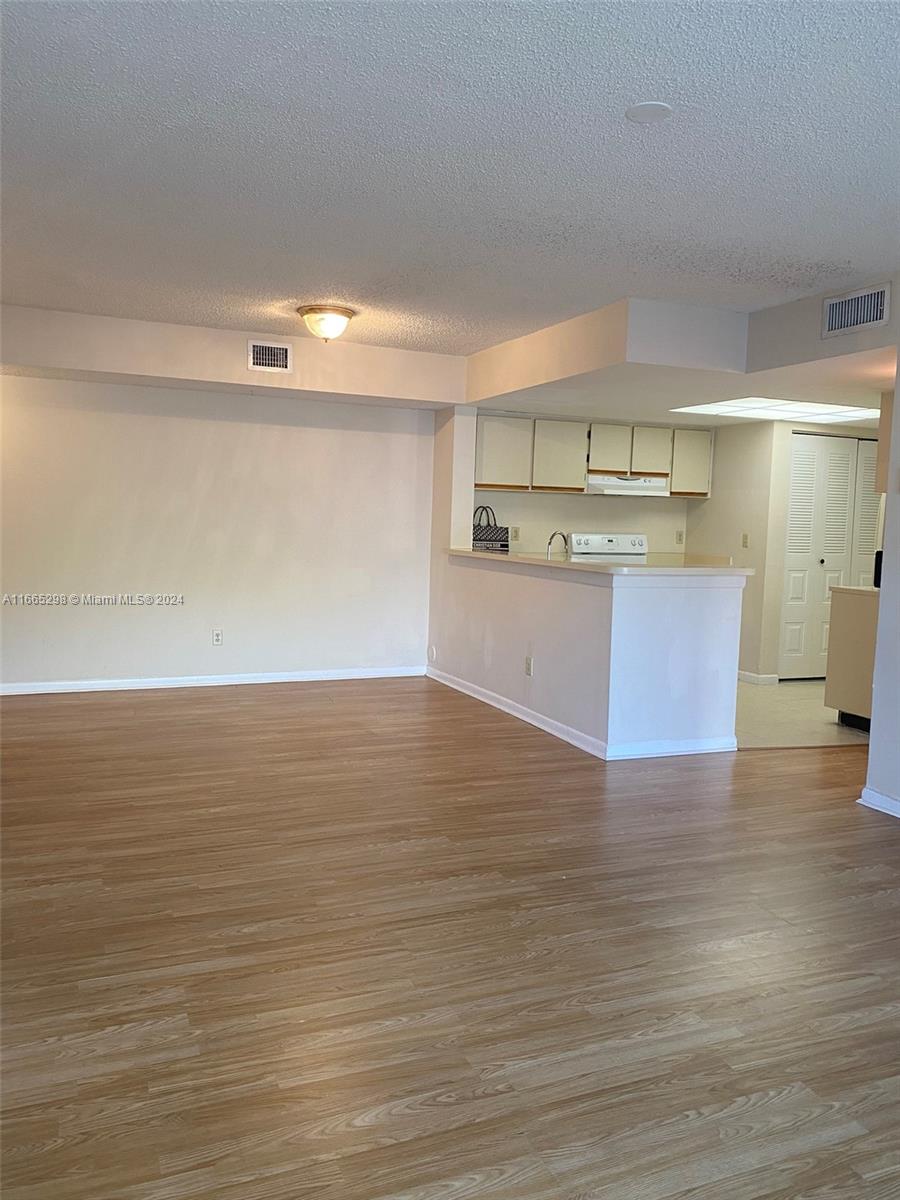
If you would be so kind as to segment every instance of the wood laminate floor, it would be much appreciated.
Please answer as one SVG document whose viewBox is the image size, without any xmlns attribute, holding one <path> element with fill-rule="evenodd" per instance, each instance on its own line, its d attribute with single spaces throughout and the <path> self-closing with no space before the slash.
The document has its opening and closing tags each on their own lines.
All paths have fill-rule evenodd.
<svg viewBox="0 0 900 1200">
<path fill-rule="evenodd" d="M 866 750 L 852 746 L 607 764 L 427 679 L 11 698 L 5 702 L 4 1200 L 674 1200 L 898 1200 L 900 1188 L 900 822 L 858 806 Z"/>
</svg>

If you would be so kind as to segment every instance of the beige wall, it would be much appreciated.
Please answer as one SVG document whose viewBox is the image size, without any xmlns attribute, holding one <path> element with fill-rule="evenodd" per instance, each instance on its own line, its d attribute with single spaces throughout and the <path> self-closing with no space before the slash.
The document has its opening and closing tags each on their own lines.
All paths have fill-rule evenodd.
<svg viewBox="0 0 900 1200">
<path fill-rule="evenodd" d="M 752 422 L 745 425 L 720 427 L 716 430 L 711 497 L 707 500 L 687 503 L 687 551 L 691 554 L 716 554 L 732 556 L 735 565 L 753 568 L 755 574 L 748 578 L 744 594 L 739 669 L 754 675 L 765 674 L 761 660 L 763 618 L 766 590 L 766 561 L 772 476 L 773 424 Z M 742 536 L 748 534 L 749 547 L 742 547 Z"/>
<path fill-rule="evenodd" d="M 890 281 L 892 288 L 892 318 L 889 324 L 823 339 L 821 335 L 824 296 L 815 296 L 782 305 L 759 310 L 750 314 L 747 353 L 747 371 L 751 372 L 856 353 L 861 351 L 896 345 L 896 312 L 900 297 L 900 274 L 871 280 L 865 286 L 878 286 Z"/>
<path fill-rule="evenodd" d="M 628 300 L 622 300 L 600 309 L 473 354 L 467 361 L 466 397 L 469 403 L 596 370 L 625 361 L 628 323 Z"/>
<path fill-rule="evenodd" d="M 433 416 L 430 412 L 130 386 L 5 377 L 3 385 L 3 592 L 184 593 L 185 605 L 169 608 L 3 607 L 3 673 L 4 683 L 370 670 L 413 670 L 425 664 Z M 224 646 L 211 645 L 213 627 L 224 630 Z"/>
<path fill-rule="evenodd" d="M 511 544 L 511 551 L 525 553 L 544 552 L 550 535 L 554 530 L 600 532 L 639 532 L 648 534 L 651 553 L 671 554 L 675 563 L 682 561 L 685 546 L 676 543 L 676 532 L 685 530 L 687 501 L 675 498 L 643 498 L 508 492 L 477 489 L 474 503 L 492 505 L 501 524 L 520 527 L 519 544 Z"/>
</svg>

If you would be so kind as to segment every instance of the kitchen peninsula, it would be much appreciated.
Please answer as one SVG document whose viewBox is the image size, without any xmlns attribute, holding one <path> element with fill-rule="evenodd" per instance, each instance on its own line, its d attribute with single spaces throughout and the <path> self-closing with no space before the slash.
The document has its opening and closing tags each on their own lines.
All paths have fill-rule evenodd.
<svg viewBox="0 0 900 1200">
<path fill-rule="evenodd" d="M 443 551 L 439 607 L 432 615 L 431 677 L 527 721 L 602 759 L 623 759 L 734 750 L 742 589 L 751 570 L 726 566 L 621 565 L 479 552 L 463 548 Z"/>
<path fill-rule="evenodd" d="M 436 418 L 432 520 L 431 588 L 427 675 L 524 720 L 602 759 L 625 759 L 734 750 L 742 595 L 750 571 L 721 558 L 696 563 L 651 547 L 635 561 L 572 561 L 568 552 L 577 547 L 578 534 L 559 557 L 474 551 L 472 539 L 475 484 L 478 478 L 475 413 L 459 407 Z M 644 548 L 649 539 L 629 534 L 628 542 Z"/>
</svg>

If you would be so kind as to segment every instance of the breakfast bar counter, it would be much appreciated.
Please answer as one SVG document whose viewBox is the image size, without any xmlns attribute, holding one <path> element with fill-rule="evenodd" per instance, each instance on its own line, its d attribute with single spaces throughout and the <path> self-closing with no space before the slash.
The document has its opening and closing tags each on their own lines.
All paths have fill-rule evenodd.
<svg viewBox="0 0 900 1200">
<path fill-rule="evenodd" d="M 428 675 L 527 721 L 604 760 L 736 750 L 735 723 L 742 594 L 750 569 L 732 566 L 574 562 L 562 556 L 515 555 L 459 548 L 435 554 L 433 570 L 440 573 L 440 585 L 432 590 Z"/>
<path fill-rule="evenodd" d="M 557 554 L 551 556 L 522 554 L 468 549 L 452 549 L 447 552 L 451 557 L 474 558 L 506 565 L 516 566 L 525 565 L 610 575 L 645 576 L 683 576 L 696 577 L 725 576 L 746 577 L 754 573 L 752 569 L 728 565 L 688 562 L 681 564 L 672 562 L 670 555 L 647 555 L 646 563 L 629 563 L 585 561 L 583 557 Z"/>
</svg>

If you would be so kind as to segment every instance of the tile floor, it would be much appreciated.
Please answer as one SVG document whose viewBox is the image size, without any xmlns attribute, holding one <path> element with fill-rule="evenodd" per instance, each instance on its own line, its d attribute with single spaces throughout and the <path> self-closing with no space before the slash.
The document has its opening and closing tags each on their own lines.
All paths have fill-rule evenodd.
<svg viewBox="0 0 900 1200">
<path fill-rule="evenodd" d="M 812 747 L 845 744 L 867 744 L 867 734 L 837 723 L 837 712 L 824 706 L 824 680 L 783 681 L 775 686 L 756 685 L 739 681 L 736 728 L 739 747 L 744 749 L 767 747 Z"/>
</svg>

